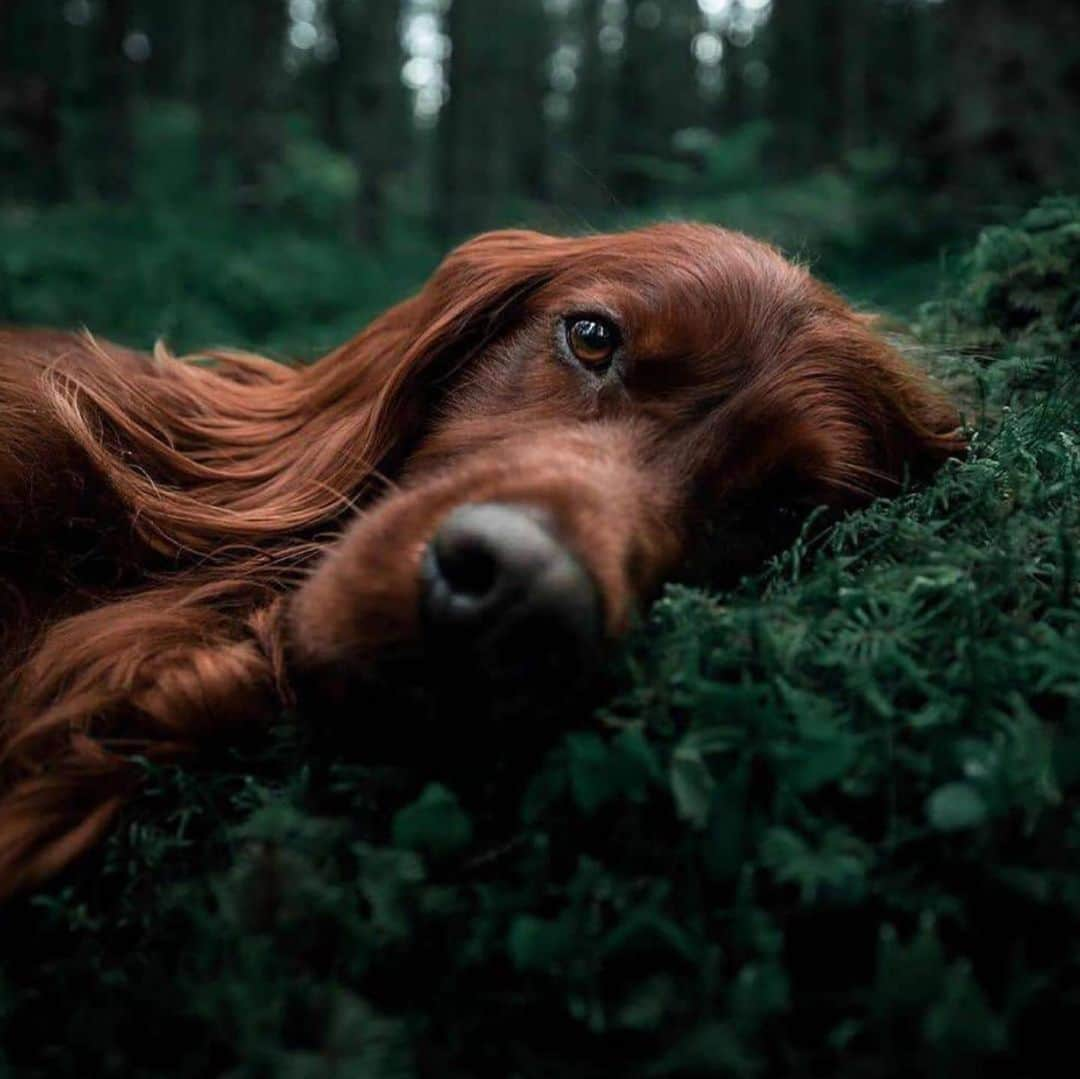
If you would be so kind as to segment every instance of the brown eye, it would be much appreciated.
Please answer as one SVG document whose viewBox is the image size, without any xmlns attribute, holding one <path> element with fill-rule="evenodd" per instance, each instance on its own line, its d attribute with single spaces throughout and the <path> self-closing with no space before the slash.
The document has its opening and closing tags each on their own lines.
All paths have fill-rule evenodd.
<svg viewBox="0 0 1080 1079">
<path fill-rule="evenodd" d="M 603 367 L 610 362 L 618 344 L 618 333 L 611 323 L 601 318 L 591 317 L 575 317 L 567 320 L 566 332 L 568 345 L 575 358 L 584 365 L 591 368 Z"/>
</svg>

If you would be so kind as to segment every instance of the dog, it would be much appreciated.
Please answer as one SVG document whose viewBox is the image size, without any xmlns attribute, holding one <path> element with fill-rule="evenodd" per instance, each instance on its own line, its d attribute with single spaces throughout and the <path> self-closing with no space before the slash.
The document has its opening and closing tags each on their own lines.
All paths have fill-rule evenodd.
<svg viewBox="0 0 1080 1079">
<path fill-rule="evenodd" d="M 289 366 L 248 353 L 221 351 L 179 360 L 160 344 L 147 356 L 81 333 L 0 330 L 0 895 L 38 886 L 97 842 L 140 783 L 134 756 L 170 761 L 206 743 L 268 726 L 288 706 L 304 715 L 368 707 L 370 689 L 402 671 L 448 670 L 476 699 L 504 688 L 550 685 L 553 670 L 587 672 L 605 643 L 618 639 L 661 585 L 695 564 L 715 579 L 736 579 L 792 538 L 815 506 L 838 514 L 926 477 L 965 446 L 954 407 L 858 313 L 801 267 L 761 241 L 713 226 L 675 222 L 618 234 L 565 238 L 512 229 L 480 235 L 449 254 L 423 289 L 314 364 Z"/>
</svg>

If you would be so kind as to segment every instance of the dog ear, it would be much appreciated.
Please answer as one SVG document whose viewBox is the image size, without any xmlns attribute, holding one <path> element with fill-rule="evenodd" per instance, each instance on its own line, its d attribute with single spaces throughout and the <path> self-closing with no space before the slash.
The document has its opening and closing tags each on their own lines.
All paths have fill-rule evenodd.
<svg viewBox="0 0 1080 1079">
<path fill-rule="evenodd" d="M 870 436 L 873 448 L 872 466 L 879 478 L 879 493 L 889 493 L 908 479 L 919 482 L 927 480 L 951 457 L 963 455 L 968 447 L 958 410 L 929 375 L 876 333 L 872 322 L 865 326 L 871 334 L 861 342 L 862 353 L 864 409 L 862 421 Z"/>
<path fill-rule="evenodd" d="M 385 312 L 362 332 L 302 372 L 304 408 L 323 432 L 322 439 L 306 439 L 320 460 L 319 473 L 338 490 L 353 490 L 370 475 L 393 470 L 411 451 L 456 374 L 518 319 L 529 296 L 553 277 L 577 251 L 579 242 L 524 230 L 504 230 L 483 234 L 452 250 L 418 293 Z"/>
<path fill-rule="evenodd" d="M 851 509 L 878 496 L 895 494 L 908 481 L 927 481 L 950 456 L 962 455 L 967 447 L 957 410 L 930 377 L 872 329 L 869 320 L 838 307 L 838 316 L 822 319 L 813 327 L 791 338 L 787 357 L 748 386 L 728 420 L 728 450 L 732 474 L 740 477 L 744 488 L 778 490 L 777 503 L 794 494 L 804 501 Z"/>
<path fill-rule="evenodd" d="M 428 396 L 512 325 L 530 295 L 550 280 L 573 247 L 574 241 L 525 230 L 501 230 L 483 234 L 461 245 L 446 257 L 421 291 L 395 313 L 406 320 L 408 336 L 382 391 L 380 408 L 392 416 L 411 398 Z"/>
<path fill-rule="evenodd" d="M 881 495 L 894 495 L 907 481 L 920 482 L 930 479 L 949 457 L 962 455 L 968 449 L 959 411 L 923 368 L 913 361 L 882 332 L 882 321 L 877 315 L 855 312 L 840 302 L 806 334 L 804 364 L 817 372 L 822 408 L 814 426 L 820 437 L 824 457 L 830 461 L 834 489 L 842 496 L 845 491 L 858 502 Z"/>
</svg>

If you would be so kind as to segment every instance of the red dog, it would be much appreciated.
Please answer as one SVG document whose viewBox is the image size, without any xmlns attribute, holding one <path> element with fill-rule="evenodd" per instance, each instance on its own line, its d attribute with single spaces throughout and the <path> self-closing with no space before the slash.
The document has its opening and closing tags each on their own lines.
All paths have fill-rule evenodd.
<svg viewBox="0 0 1080 1079">
<path fill-rule="evenodd" d="M 248 354 L 215 352 L 212 365 L 176 360 L 160 346 L 150 358 L 90 337 L 48 332 L 0 331 L 0 894 L 33 885 L 62 867 L 99 838 L 139 780 L 131 754 L 166 760 L 214 737 L 270 722 L 297 690 L 338 704 L 363 703 L 363 688 L 401 656 L 444 657 L 478 687 L 495 666 L 524 679 L 555 655 L 576 663 L 625 630 L 634 611 L 711 535 L 709 559 L 730 575 L 770 552 L 807 508 L 855 506 L 928 472 L 962 447 L 954 410 L 838 297 L 765 244 L 717 228 L 680 223 L 617 235 L 559 238 L 515 230 L 479 236 L 450 255 L 424 289 L 313 366 L 287 367 Z"/>
</svg>

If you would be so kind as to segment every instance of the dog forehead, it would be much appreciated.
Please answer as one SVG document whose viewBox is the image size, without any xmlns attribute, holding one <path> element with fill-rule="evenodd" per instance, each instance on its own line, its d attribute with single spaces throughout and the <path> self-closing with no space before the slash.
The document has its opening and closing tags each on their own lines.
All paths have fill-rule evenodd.
<svg viewBox="0 0 1080 1079">
<path fill-rule="evenodd" d="M 559 307 L 611 313 L 642 354 L 706 354 L 729 349 L 798 322 L 820 302 L 819 287 L 804 269 L 788 260 L 773 247 L 740 233 L 709 225 L 679 224 L 654 226 L 632 232 L 594 238 L 578 259 L 568 259 L 553 285 Z"/>
<path fill-rule="evenodd" d="M 649 281 L 654 285 L 710 295 L 729 289 L 750 286 L 774 288 L 786 288 L 805 277 L 805 272 L 769 244 L 739 232 L 709 225 L 684 223 L 653 226 L 613 237 L 609 253 L 620 271 L 635 263 L 649 274 Z"/>
<path fill-rule="evenodd" d="M 652 314 L 664 313 L 698 321 L 713 313 L 729 314 L 741 308 L 779 305 L 804 299 L 813 284 L 809 274 L 770 245 L 737 232 L 715 226 L 682 224 L 656 226 L 591 238 L 560 266 L 552 283 L 559 292 L 564 288 L 593 293 L 599 298 L 621 303 L 627 316 L 643 309 Z"/>
</svg>

